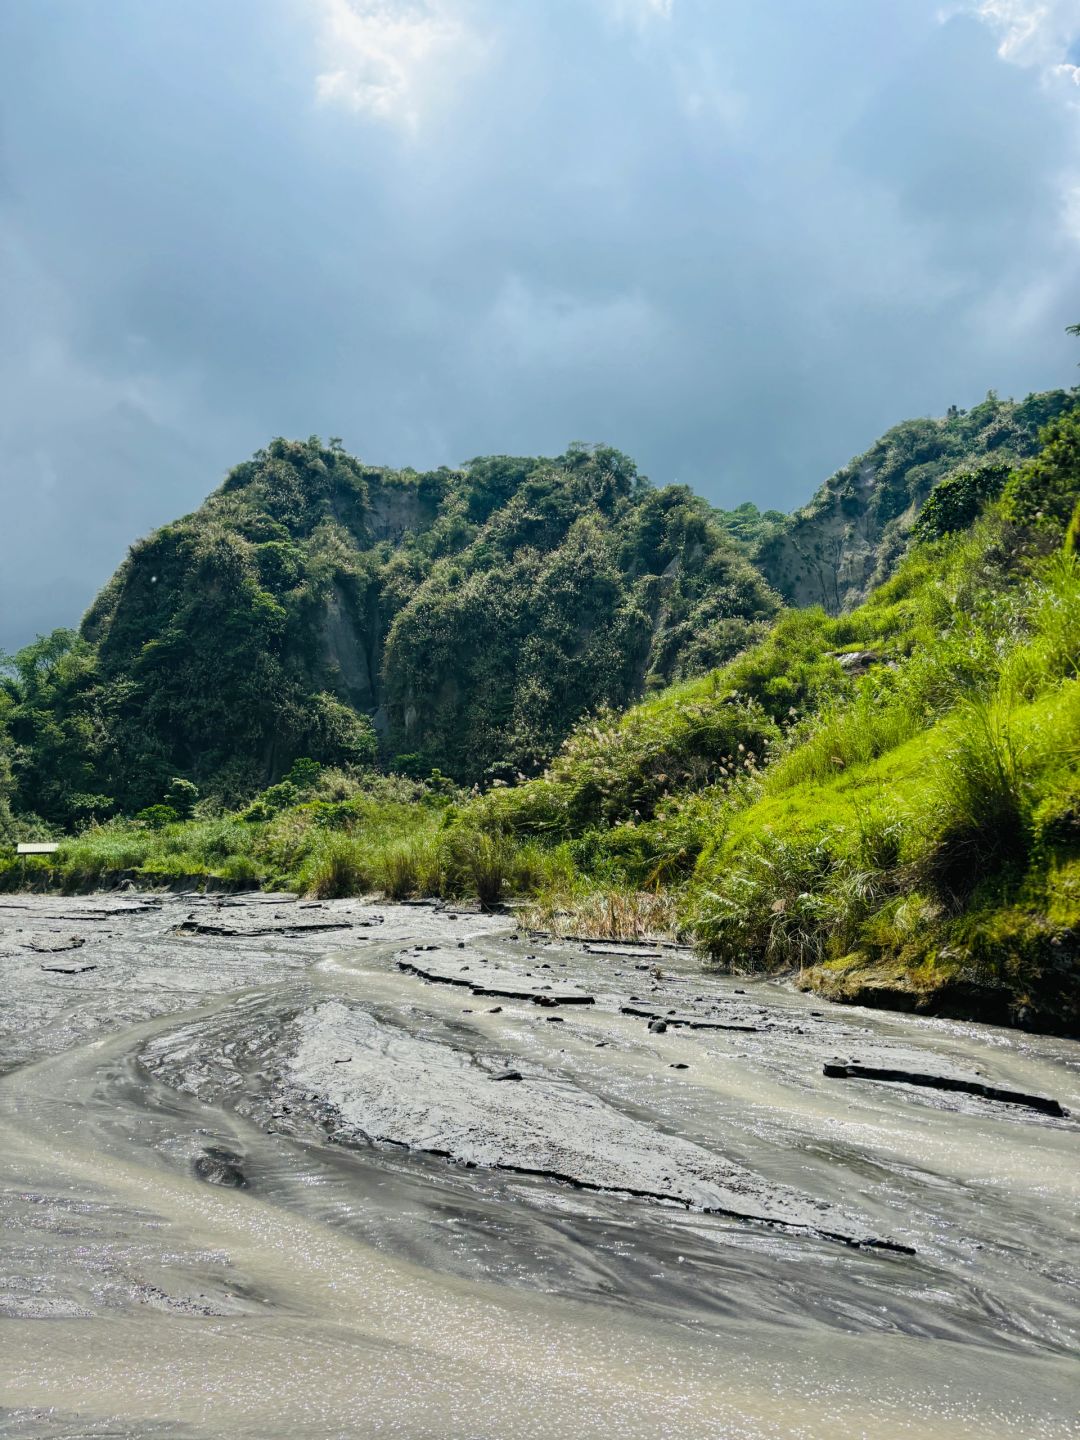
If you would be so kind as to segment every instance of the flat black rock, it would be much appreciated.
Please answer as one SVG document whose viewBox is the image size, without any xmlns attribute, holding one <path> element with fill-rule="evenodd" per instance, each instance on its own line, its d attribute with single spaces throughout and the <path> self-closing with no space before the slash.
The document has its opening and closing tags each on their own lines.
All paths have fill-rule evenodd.
<svg viewBox="0 0 1080 1440">
<path fill-rule="evenodd" d="M 699 1018 L 694 1016 L 681 1016 L 640 1005 L 622 1005 L 619 1013 L 637 1016 L 661 1023 L 665 1026 L 678 1026 L 691 1029 L 708 1030 L 726 1030 L 746 1032 L 756 1032 L 761 1028 L 757 1025 Z M 654 1029 L 654 1025 L 650 1025 L 650 1030 Z"/>
<path fill-rule="evenodd" d="M 979 1081 L 900 1069 L 877 1067 L 834 1061 L 823 1064 L 823 1075 L 834 1078 L 858 1078 L 890 1083 L 903 1083 L 950 1092 L 971 1094 L 1002 1103 L 1024 1106 L 1061 1119 L 1068 1114 L 1057 1100 L 993 1086 Z"/>
</svg>

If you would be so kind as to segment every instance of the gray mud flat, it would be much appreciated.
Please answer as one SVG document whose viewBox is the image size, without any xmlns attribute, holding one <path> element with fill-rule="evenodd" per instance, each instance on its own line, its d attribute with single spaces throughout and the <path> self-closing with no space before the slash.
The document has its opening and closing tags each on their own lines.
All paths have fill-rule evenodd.
<svg viewBox="0 0 1080 1440">
<path fill-rule="evenodd" d="M 542 1177 L 583 1188 L 655 1200 L 770 1225 L 801 1228 L 856 1244 L 868 1241 L 851 1222 L 834 1214 L 826 1231 L 821 1210 L 806 1199 L 759 1178 L 697 1144 L 657 1130 L 642 1119 L 629 1116 L 587 1089 L 537 1067 L 512 1086 L 491 1083 L 505 1074 L 496 1061 L 383 1024 L 361 1009 L 330 1002 L 304 1014 L 298 1022 L 297 1050 L 290 1063 L 295 1092 L 313 1092 L 341 1118 L 337 1139 L 347 1138 L 350 1126 L 359 1138 L 400 1145 L 467 1165 Z M 888 1242 L 869 1236 L 872 1246 L 890 1246 Z"/>
<path fill-rule="evenodd" d="M 705 976 L 682 951 L 516 937 L 502 918 L 403 906 L 254 895 L 7 897 L 0 902 L 0 1355 L 0 1437 L 467 1437 L 471 1440 L 745 1437 L 1063 1437 L 1080 1435 L 1080 1252 L 1080 1045 L 992 1028 L 829 1007 L 778 985 Z"/>
</svg>

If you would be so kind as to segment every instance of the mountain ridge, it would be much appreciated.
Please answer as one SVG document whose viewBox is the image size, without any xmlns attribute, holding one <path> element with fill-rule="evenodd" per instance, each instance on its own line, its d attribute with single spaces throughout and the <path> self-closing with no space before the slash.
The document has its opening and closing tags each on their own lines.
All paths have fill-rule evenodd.
<svg viewBox="0 0 1080 1440">
<path fill-rule="evenodd" d="M 721 665 L 762 637 L 786 599 L 836 612 L 893 570 L 909 541 L 912 520 L 936 485 L 1036 448 L 1039 423 L 1074 408 L 1080 393 L 1057 390 L 1015 402 L 991 397 L 970 412 L 902 423 L 822 485 L 810 503 L 786 518 L 748 503 L 724 512 L 681 486 L 653 487 L 625 454 L 609 446 L 572 445 L 559 457 L 490 456 L 426 472 L 374 466 L 347 454 L 339 442 L 277 440 L 234 468 L 200 507 L 138 541 L 73 631 L 44 638 L 8 665 L 4 785 L 14 807 L 63 826 L 155 804 L 179 775 L 222 804 L 236 804 L 279 778 L 302 756 L 326 765 L 380 765 L 417 777 L 437 771 L 468 785 L 537 774 L 582 717 L 608 707 L 618 710 L 654 690 Z"/>
</svg>

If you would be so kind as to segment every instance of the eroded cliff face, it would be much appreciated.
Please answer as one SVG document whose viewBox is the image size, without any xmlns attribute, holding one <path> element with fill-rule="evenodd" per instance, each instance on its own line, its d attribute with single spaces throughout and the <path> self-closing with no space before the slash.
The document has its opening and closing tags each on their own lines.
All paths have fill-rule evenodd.
<svg viewBox="0 0 1080 1440">
<path fill-rule="evenodd" d="M 531 766 L 547 759 L 582 713 L 606 704 L 622 706 L 639 697 L 646 683 L 726 659 L 775 613 L 779 602 L 697 497 L 681 486 L 655 491 L 619 451 L 579 446 L 554 459 L 494 457 L 422 474 L 371 467 L 322 442 L 277 441 L 234 470 L 200 509 L 138 543 L 85 618 L 82 635 L 93 645 L 98 687 L 85 706 L 106 717 L 99 771 L 125 809 L 154 803 L 174 773 L 232 801 L 275 780 L 302 754 L 331 765 L 382 757 L 422 773 L 437 767 L 463 781 L 477 780 L 493 765 Z"/>
<path fill-rule="evenodd" d="M 873 447 L 827 480 L 807 506 L 795 512 L 761 544 L 754 559 L 767 580 L 789 604 L 800 607 L 819 605 L 835 615 L 863 601 L 873 587 L 888 578 L 907 545 L 910 529 L 920 509 L 935 486 L 948 475 L 985 464 L 1008 463 L 1026 458 L 1038 449 L 1038 432 L 1049 420 L 1071 408 L 1080 400 L 1078 392 L 1055 391 L 1028 397 L 1024 402 L 1002 401 L 993 396 L 968 412 L 951 411 L 945 418 L 908 421 L 885 434 Z"/>
</svg>

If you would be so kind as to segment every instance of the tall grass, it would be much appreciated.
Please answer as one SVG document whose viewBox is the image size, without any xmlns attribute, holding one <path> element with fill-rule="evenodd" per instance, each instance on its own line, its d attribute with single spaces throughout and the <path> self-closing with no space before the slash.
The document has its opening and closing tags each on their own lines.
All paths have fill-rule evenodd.
<svg viewBox="0 0 1080 1440">
<path fill-rule="evenodd" d="M 794 743 L 766 774 L 766 789 L 775 792 L 803 783 L 825 781 L 853 766 L 867 763 L 903 743 L 920 728 L 921 718 L 895 693 L 877 691 L 869 677 L 858 690 L 853 701 L 832 700 L 819 712 L 801 743 Z"/>
<path fill-rule="evenodd" d="M 731 968 L 751 970 L 771 966 L 804 966 L 824 959 L 827 925 L 832 907 L 826 891 L 836 861 L 828 837 L 793 840 L 767 832 L 730 863 L 716 870 L 693 894 L 691 913 L 692 932 L 714 960 Z"/>
<path fill-rule="evenodd" d="M 952 720 L 954 739 L 938 763 L 934 782 L 932 836 L 921 867 L 934 889 L 944 897 L 958 903 L 966 899 L 981 880 L 998 876 L 1002 870 L 1022 867 L 1030 854 L 1032 827 L 1031 742 L 1019 738 L 1010 708 L 1000 696 L 990 701 L 979 698 L 962 703 Z"/>
<path fill-rule="evenodd" d="M 334 899 L 363 894 L 373 888 L 370 874 L 357 847 L 347 836 L 332 833 L 323 837 L 320 844 L 312 849 L 295 873 L 295 888 L 300 892 L 321 898 Z"/>
</svg>

